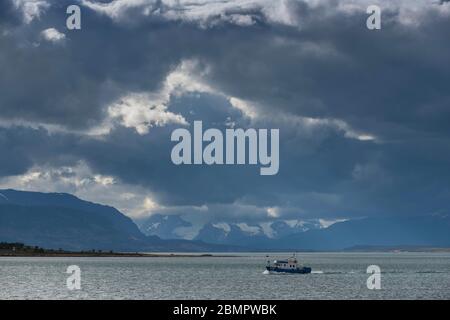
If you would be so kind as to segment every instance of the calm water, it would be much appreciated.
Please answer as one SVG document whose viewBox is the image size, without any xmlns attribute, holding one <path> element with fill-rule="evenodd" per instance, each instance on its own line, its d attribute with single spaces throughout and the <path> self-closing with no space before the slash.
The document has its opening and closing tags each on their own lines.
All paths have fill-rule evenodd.
<svg viewBox="0 0 450 320">
<path fill-rule="evenodd" d="M 285 274 L 269 275 L 263 274 L 266 261 L 265 255 L 251 253 L 241 257 L 167 258 L 0 258 L 0 299 L 450 299 L 450 254 L 434 253 L 310 253 L 298 255 L 304 264 L 313 267 L 313 274 L 305 275 L 289 275 Z M 66 268 L 70 265 L 78 265 L 82 271 L 82 291 L 69 291 L 66 287 Z M 367 278 L 366 267 L 373 264 L 380 266 L 382 271 L 382 290 L 367 290 L 366 282 Z M 288 257 L 286 254 L 271 254 L 272 258 Z"/>
</svg>

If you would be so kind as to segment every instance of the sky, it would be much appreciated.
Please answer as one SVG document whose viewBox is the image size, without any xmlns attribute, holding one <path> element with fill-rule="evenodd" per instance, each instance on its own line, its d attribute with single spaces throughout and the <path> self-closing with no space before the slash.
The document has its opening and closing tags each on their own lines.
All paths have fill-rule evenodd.
<svg viewBox="0 0 450 320">
<path fill-rule="evenodd" d="M 1 0 L 0 5 L 0 187 L 47 192 L 68 192 L 87 200 L 113 205 L 132 218 L 141 219 L 159 213 L 201 217 L 202 221 L 261 222 L 277 219 L 347 219 L 375 216 L 445 215 L 450 213 L 450 5 L 447 1 L 305 0 L 127 0 L 104 1 L 84 0 Z M 195 120 L 203 121 L 204 128 L 280 128 L 280 167 L 277 176 L 260 176 L 258 166 L 175 166 L 169 157 L 172 149 L 171 132 L 177 128 L 190 128 Z M 367 6 L 377 4 L 382 8 L 382 30 L 367 30 Z M 81 30 L 68 30 L 66 8 L 73 3 L 81 7 Z"/>
</svg>

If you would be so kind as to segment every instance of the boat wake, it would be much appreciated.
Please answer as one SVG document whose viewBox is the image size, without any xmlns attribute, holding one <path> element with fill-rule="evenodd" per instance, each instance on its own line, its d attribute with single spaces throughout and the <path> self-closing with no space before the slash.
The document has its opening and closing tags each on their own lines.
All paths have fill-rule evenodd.
<svg viewBox="0 0 450 320">
<path fill-rule="evenodd" d="M 342 275 L 363 274 L 367 274 L 363 271 L 353 271 L 355 270 L 349 271 L 328 271 L 316 270 L 312 270 L 311 273 L 312 274 L 337 275 L 342 274 Z M 388 271 L 382 272 L 385 274 L 405 274 L 409 273 L 418 274 L 434 274 L 449 273 L 445 271 L 443 271 L 424 270 L 426 271 L 415 271 L 411 272 L 403 271 Z M 267 275 L 272 273 L 267 270 L 266 270 L 261 274 Z"/>
</svg>

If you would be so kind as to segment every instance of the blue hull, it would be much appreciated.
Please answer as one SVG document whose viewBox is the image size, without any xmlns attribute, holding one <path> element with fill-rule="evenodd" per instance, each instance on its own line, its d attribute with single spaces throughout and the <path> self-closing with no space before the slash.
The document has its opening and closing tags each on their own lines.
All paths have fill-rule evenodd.
<svg viewBox="0 0 450 320">
<path fill-rule="evenodd" d="M 265 268 L 270 272 L 289 273 L 303 274 L 307 274 L 311 273 L 312 269 L 308 267 L 299 268 L 295 269 L 285 269 L 274 267 L 269 267 L 269 266 Z"/>
</svg>

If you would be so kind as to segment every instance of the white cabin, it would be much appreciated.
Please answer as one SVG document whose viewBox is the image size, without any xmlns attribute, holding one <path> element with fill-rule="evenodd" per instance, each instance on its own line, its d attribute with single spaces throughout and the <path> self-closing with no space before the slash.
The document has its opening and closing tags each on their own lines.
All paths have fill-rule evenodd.
<svg viewBox="0 0 450 320">
<path fill-rule="evenodd" d="M 298 261 L 294 255 L 293 257 L 291 257 L 286 260 L 274 260 L 273 265 L 274 263 L 274 267 L 276 267 L 280 269 L 291 269 L 293 270 L 298 268 Z"/>
</svg>

